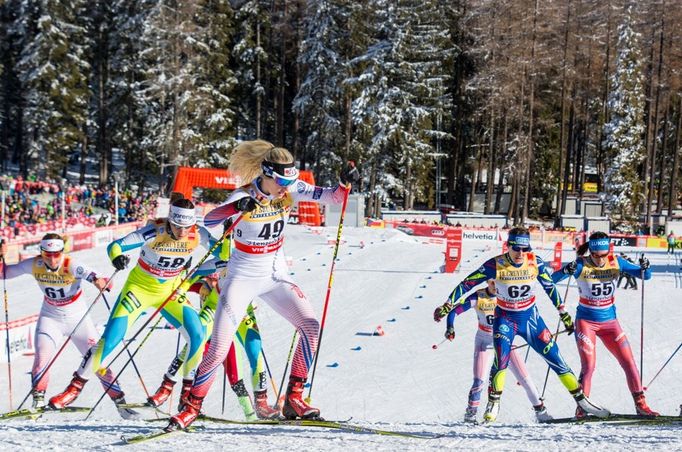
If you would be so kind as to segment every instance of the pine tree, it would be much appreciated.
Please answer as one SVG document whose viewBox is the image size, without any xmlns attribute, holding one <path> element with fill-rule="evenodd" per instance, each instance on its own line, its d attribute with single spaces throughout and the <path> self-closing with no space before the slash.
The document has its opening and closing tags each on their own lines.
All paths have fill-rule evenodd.
<svg viewBox="0 0 682 452">
<path fill-rule="evenodd" d="M 90 66 L 84 59 L 84 30 L 77 22 L 75 12 L 81 10 L 80 0 L 43 0 L 31 6 L 29 20 L 35 21 L 35 34 L 26 35 L 27 46 L 23 49 L 18 65 L 24 98 L 24 127 L 27 152 L 40 175 L 54 176 L 63 175 L 67 154 L 78 147 L 83 138 L 83 125 L 87 119 L 88 93 L 87 76 Z"/>
<path fill-rule="evenodd" d="M 622 220 L 631 225 L 637 221 L 636 208 L 640 201 L 644 187 L 638 175 L 638 167 L 645 155 L 643 136 L 645 128 L 643 120 L 644 98 L 641 58 L 638 42 L 639 34 L 634 31 L 631 24 L 632 13 L 629 11 L 627 20 L 618 27 L 618 38 L 616 67 L 608 103 L 612 118 L 605 125 L 605 139 L 604 146 L 612 159 L 605 176 L 606 203 L 612 212 L 619 214 Z"/>
<path fill-rule="evenodd" d="M 344 30 L 349 12 L 343 2 L 336 2 L 329 0 L 310 0 L 306 9 L 305 36 L 301 44 L 298 60 L 305 75 L 293 104 L 293 111 L 301 116 L 301 128 L 306 131 L 305 150 L 312 157 L 316 179 L 322 182 L 334 181 L 342 162 L 337 153 L 344 141 L 342 125 L 343 113 L 343 81 L 348 75 L 348 67 L 341 54 L 343 41 L 348 38 Z"/>
</svg>

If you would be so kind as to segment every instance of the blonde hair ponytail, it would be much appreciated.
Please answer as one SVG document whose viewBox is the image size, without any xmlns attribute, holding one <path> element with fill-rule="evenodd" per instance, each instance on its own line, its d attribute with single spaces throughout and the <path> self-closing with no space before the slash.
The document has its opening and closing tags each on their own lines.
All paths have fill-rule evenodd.
<svg viewBox="0 0 682 452">
<path fill-rule="evenodd" d="M 281 147 L 276 147 L 268 141 L 262 140 L 254 140 L 241 142 L 233 151 L 230 157 L 229 169 L 232 174 L 240 176 L 244 183 L 248 183 L 257 177 L 262 174 L 261 163 L 265 160 L 275 163 L 290 163 L 294 161 L 292 154 L 286 149 Z"/>
</svg>

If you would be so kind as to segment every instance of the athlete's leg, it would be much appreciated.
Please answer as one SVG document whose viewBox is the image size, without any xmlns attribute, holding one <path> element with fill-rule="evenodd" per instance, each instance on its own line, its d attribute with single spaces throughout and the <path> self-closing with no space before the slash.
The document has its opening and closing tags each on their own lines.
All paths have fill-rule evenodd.
<svg viewBox="0 0 682 452">
<path fill-rule="evenodd" d="M 524 389 L 531 404 L 535 407 L 542 404 L 538 390 L 531 378 L 527 370 L 524 360 L 516 350 L 512 350 L 510 353 L 510 362 L 509 367 L 512 373 Z"/>
<path fill-rule="evenodd" d="M 499 394 L 503 391 L 504 387 L 506 370 L 508 366 L 509 362 L 511 347 L 515 336 L 517 332 L 517 323 L 503 310 L 496 308 L 495 317 L 493 324 L 493 345 L 495 353 L 490 373 L 489 391 L 493 391 Z"/>
<path fill-rule="evenodd" d="M 198 313 L 191 306 L 186 303 L 182 303 L 176 300 L 171 300 L 166 304 L 161 312 L 164 318 L 182 334 L 188 346 L 185 358 L 181 368 L 184 381 L 194 379 L 195 370 L 198 365 L 203 353 L 203 347 L 205 343 L 205 325 L 203 325 Z"/>
<path fill-rule="evenodd" d="M 226 358 L 236 330 L 243 317 L 248 305 L 260 292 L 260 286 L 268 282 L 257 280 L 239 280 L 229 275 L 221 283 L 221 290 L 219 302 L 216 312 L 209 349 L 199 365 L 191 393 L 195 398 L 203 399 L 212 385 L 217 369 Z"/>
<path fill-rule="evenodd" d="M 300 337 L 293 358 L 290 376 L 305 380 L 317 349 L 319 324 L 311 305 L 299 287 L 291 281 L 280 280 L 275 287 L 261 296 L 276 312 L 286 319 L 298 330 Z"/>
<path fill-rule="evenodd" d="M 61 342 L 63 336 L 61 326 L 58 320 L 48 313 L 44 307 L 37 322 L 34 339 L 35 354 L 31 373 L 32 377 L 32 385 L 35 391 L 45 392 L 47 388 L 49 380 L 49 373 L 45 372 L 47 366 L 52 360 L 57 348 L 57 342 Z M 54 307 L 49 307 L 53 309 L 59 309 Z"/>
<path fill-rule="evenodd" d="M 579 381 L 582 385 L 584 394 L 589 396 L 591 392 L 591 382 L 596 364 L 596 336 L 601 328 L 600 323 L 582 319 L 578 319 L 575 324 L 576 326 L 575 336 L 581 363 L 581 369 Z"/>
<path fill-rule="evenodd" d="M 609 351 L 615 356 L 625 373 L 629 389 L 633 393 L 637 393 L 642 391 L 642 384 L 629 342 L 625 333 L 624 333 L 618 320 L 616 319 L 607 322 L 603 322 L 603 327 L 596 333 Z"/>
<path fill-rule="evenodd" d="M 543 357 L 549 366 L 558 376 L 564 386 L 573 393 L 580 390 L 580 385 L 576 377 L 561 355 L 555 339 L 542 318 L 539 314 L 536 307 L 533 307 L 523 328 L 523 334 L 530 346 L 539 354 Z"/>
<path fill-rule="evenodd" d="M 82 322 L 76 331 L 75 330 L 71 338 L 72 342 L 84 357 L 88 352 L 97 342 L 97 331 L 93 322 L 89 315 Z M 123 393 L 118 384 L 114 380 L 114 376 L 111 369 L 107 368 L 104 373 L 97 372 L 97 376 L 100 380 L 103 387 L 111 398 L 115 400 L 123 396 Z M 79 300 L 71 305 L 67 318 L 63 321 L 62 325 L 67 335 L 76 326 L 87 310 L 85 305 L 79 306 L 72 306 L 81 301 Z"/>
<path fill-rule="evenodd" d="M 467 413 L 475 414 L 480 404 L 481 394 L 485 386 L 485 378 L 490 368 L 490 360 L 494 353 L 492 345 L 492 338 L 489 334 L 479 331 L 476 335 L 474 343 L 473 376 L 473 382 L 468 397 L 468 404 Z"/>
</svg>

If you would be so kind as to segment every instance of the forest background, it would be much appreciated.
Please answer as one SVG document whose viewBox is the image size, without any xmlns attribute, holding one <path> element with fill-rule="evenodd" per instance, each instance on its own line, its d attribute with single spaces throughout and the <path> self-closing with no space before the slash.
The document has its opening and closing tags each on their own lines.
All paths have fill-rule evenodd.
<svg viewBox="0 0 682 452">
<path fill-rule="evenodd" d="M 347 161 L 354 161 L 362 173 L 359 190 L 367 195 L 367 215 L 377 216 L 382 205 L 408 209 L 444 207 L 473 211 L 473 193 L 484 193 L 484 213 L 503 213 L 516 222 L 564 213 L 567 195 L 585 196 L 586 181 L 594 183 L 596 194 L 622 224 L 633 224 L 656 213 L 672 214 L 679 202 L 680 154 L 682 127 L 682 9 L 678 0 L 366 0 L 193 0 L 0 0 L 0 162 L 4 170 L 50 178 L 66 177 L 68 163 L 81 165 L 76 182 L 84 183 L 88 162 L 96 162 L 100 185 L 116 182 L 142 190 L 156 184 L 163 193 L 178 166 L 226 167 L 230 151 L 238 140 L 262 138 L 291 150 L 302 167 L 312 170 L 319 183 L 334 183 Z M 124 172 L 112 172 L 112 155 L 124 156 Z M 504 207 L 500 201 L 506 192 L 511 199 Z"/>
</svg>

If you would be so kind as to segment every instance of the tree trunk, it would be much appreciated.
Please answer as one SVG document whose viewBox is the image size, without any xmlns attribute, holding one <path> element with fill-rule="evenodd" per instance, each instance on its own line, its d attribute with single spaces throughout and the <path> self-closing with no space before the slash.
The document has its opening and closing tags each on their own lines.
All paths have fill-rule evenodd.
<svg viewBox="0 0 682 452">
<path fill-rule="evenodd" d="M 536 69 L 535 66 L 537 31 L 537 19 L 539 4 L 539 0 L 535 0 L 533 19 L 532 39 L 530 64 L 529 85 L 530 85 L 528 123 L 528 142 L 526 164 L 524 196 L 523 210 L 521 216 L 521 223 L 525 223 L 529 216 L 531 192 L 530 182 L 532 173 L 531 173 L 534 157 L 534 115 L 535 73 Z"/>
<path fill-rule="evenodd" d="M 565 199 L 564 195 L 565 185 L 565 180 L 562 186 L 562 171 L 567 164 L 568 158 L 564 164 L 564 154 L 568 154 L 566 147 L 566 135 L 565 126 L 567 118 L 566 105 L 566 94 L 568 90 L 567 63 L 568 57 L 567 53 L 568 49 L 571 14 L 572 6 L 571 7 L 572 0 L 567 0 L 566 17 L 564 29 L 564 37 L 562 63 L 562 83 L 560 109 L 560 138 L 559 161 L 559 173 L 557 191 L 557 223 L 565 210 Z"/>
<path fill-rule="evenodd" d="M 678 177 L 678 171 L 680 160 L 680 146 L 682 139 L 682 95 L 678 95 L 679 104 L 678 109 L 678 120 L 675 143 L 673 151 L 673 164 L 671 170 L 671 179 L 669 188 L 668 205 L 668 210 L 667 217 L 668 219 L 672 218 L 672 213 L 677 205 L 678 194 L 676 190 Z"/>
<path fill-rule="evenodd" d="M 666 168 L 668 144 L 668 126 L 670 119 L 670 103 L 666 98 L 663 128 L 663 133 L 662 131 L 663 138 L 661 147 L 661 151 L 659 159 L 660 161 L 658 167 L 660 168 L 658 173 L 659 175 L 658 179 L 657 196 L 656 212 L 659 216 L 662 212 L 663 206 L 663 201 L 664 183 Z"/>
<path fill-rule="evenodd" d="M 496 170 L 495 134 L 496 133 L 495 128 L 496 127 L 495 120 L 494 109 L 491 108 L 490 112 L 489 135 L 488 161 L 487 174 L 487 181 L 484 211 L 485 214 L 491 214 L 491 206 L 493 198 L 494 186 L 494 178 Z"/>
<path fill-rule="evenodd" d="M 662 68 L 664 31 L 665 23 L 664 19 L 661 19 L 661 25 L 659 47 L 659 53 L 656 83 L 656 94 L 654 110 L 654 118 L 653 122 L 650 126 L 652 130 L 650 137 L 650 150 L 648 162 L 649 178 L 648 190 L 646 194 L 647 203 L 646 206 L 646 224 L 650 234 L 652 234 L 652 221 L 651 212 L 654 194 L 654 189 L 656 170 L 657 139 L 656 139 L 660 117 L 659 105 L 661 92 L 661 78 Z"/>
</svg>

